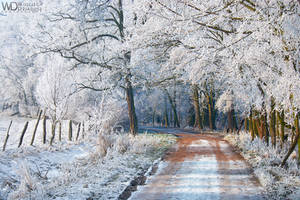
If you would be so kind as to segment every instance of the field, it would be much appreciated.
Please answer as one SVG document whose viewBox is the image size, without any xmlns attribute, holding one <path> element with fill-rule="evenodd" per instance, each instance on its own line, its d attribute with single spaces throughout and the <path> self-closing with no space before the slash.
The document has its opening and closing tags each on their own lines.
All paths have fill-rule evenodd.
<svg viewBox="0 0 300 200">
<path fill-rule="evenodd" d="M 94 199 L 113 199 L 117 198 L 135 176 L 144 172 L 150 167 L 155 160 L 159 158 L 169 145 L 175 141 L 174 137 L 165 135 L 161 135 L 141 134 L 135 137 L 131 137 L 127 135 L 105 135 L 101 136 L 87 132 L 84 139 L 82 137 L 77 141 L 67 141 L 67 131 L 63 128 L 62 142 L 56 141 L 52 147 L 49 144 L 50 137 L 47 137 L 47 143 L 43 145 L 41 134 L 41 126 L 38 130 L 35 146 L 30 146 L 30 142 L 34 124 L 36 120 L 29 120 L 29 127 L 22 146 L 17 148 L 21 132 L 24 124 L 28 119 L 22 118 L 15 118 L 13 124 L 6 151 L 0 153 L 0 199 Z M 3 144 L 6 130 L 5 130 L 9 123 L 10 119 L 2 119 L 0 123 L 1 125 L 1 138 L 0 143 Z"/>
</svg>

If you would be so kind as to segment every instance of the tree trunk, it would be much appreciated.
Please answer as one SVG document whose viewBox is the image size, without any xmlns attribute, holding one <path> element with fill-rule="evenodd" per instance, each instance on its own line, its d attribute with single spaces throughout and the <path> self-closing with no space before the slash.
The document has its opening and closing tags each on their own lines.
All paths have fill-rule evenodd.
<svg viewBox="0 0 300 200">
<path fill-rule="evenodd" d="M 202 109 L 202 114 L 200 114 L 201 118 L 201 127 L 204 128 L 205 124 L 205 113 L 202 107 L 201 111 Z"/>
<path fill-rule="evenodd" d="M 249 125 L 247 116 L 244 121 L 244 130 L 247 131 L 248 129 L 248 125 Z"/>
<path fill-rule="evenodd" d="M 285 139 L 284 140 L 285 123 L 284 118 L 285 118 L 283 109 L 279 117 L 280 123 L 280 147 L 283 148 L 284 141 Z"/>
<path fill-rule="evenodd" d="M 212 117 L 212 110 L 210 102 L 210 98 L 208 94 L 206 96 L 207 101 L 208 111 L 209 124 L 209 128 L 212 130 L 213 130 Z"/>
<path fill-rule="evenodd" d="M 207 94 L 206 95 L 207 104 L 208 108 L 209 128 L 212 130 L 214 130 L 215 126 L 215 115 L 214 108 L 213 95 L 212 90 L 209 95 L 209 93 Z"/>
<path fill-rule="evenodd" d="M 202 129 L 201 122 L 200 108 L 199 101 L 199 96 L 198 87 L 195 85 L 193 85 L 192 88 L 193 93 L 192 98 L 194 107 L 195 119 L 194 127 L 198 128 L 200 130 Z"/>
<path fill-rule="evenodd" d="M 267 145 L 268 147 L 269 143 L 269 137 L 270 135 L 268 125 L 267 118 L 267 114 L 265 110 L 264 113 L 262 117 L 263 119 L 262 124 L 263 122 L 263 129 L 265 142 Z"/>
<path fill-rule="evenodd" d="M 5 151 L 9 136 L 10 129 L 12 124 L 12 120 L 11 119 L 9 126 L 7 130 L 6 136 L 3 147 L 3 151 Z"/>
<path fill-rule="evenodd" d="M 24 128 L 23 128 L 19 142 L 18 148 L 22 145 L 24 136 L 28 127 L 29 122 L 27 121 L 25 124 Z"/>
<path fill-rule="evenodd" d="M 256 135 L 258 135 L 258 136 L 262 141 L 263 137 L 262 130 L 263 128 L 262 127 L 261 118 L 257 118 L 255 121 L 255 123 L 257 131 Z"/>
<path fill-rule="evenodd" d="M 298 136 L 298 143 L 297 141 L 298 145 L 298 163 L 297 163 L 299 167 L 300 163 L 300 136 Z M 299 133 L 300 135 L 300 132 L 299 128 L 300 130 L 299 125 L 299 113 L 298 116 L 298 126 L 296 126 L 296 133 Z"/>
<path fill-rule="evenodd" d="M 164 116 L 164 122 L 166 123 L 163 125 L 167 128 L 169 125 L 168 113 L 166 109 Z"/>
<path fill-rule="evenodd" d="M 155 119 L 156 113 L 156 109 L 154 109 L 152 113 L 152 125 L 154 128 L 155 124 Z"/>
<path fill-rule="evenodd" d="M 171 126 L 172 122 L 174 125 L 173 115 L 173 111 L 171 108 L 168 113 L 170 114 L 168 114 L 169 116 L 169 126 Z"/>
<path fill-rule="evenodd" d="M 174 127 L 175 127 L 179 128 L 180 126 L 179 119 L 177 113 L 177 108 L 174 106 L 172 106 L 172 108 L 174 115 Z"/>
<path fill-rule="evenodd" d="M 238 130 L 239 126 L 238 125 L 238 120 L 239 120 L 237 115 L 236 114 L 234 109 L 232 110 L 233 122 L 233 128 L 234 132 Z"/>
<path fill-rule="evenodd" d="M 275 102 L 273 98 L 271 98 L 271 110 L 269 115 L 270 127 L 271 142 L 273 147 L 276 147 L 276 111 L 274 110 L 275 104 Z"/>
<path fill-rule="evenodd" d="M 254 128 L 254 122 L 252 110 L 250 115 L 249 122 L 249 126 L 251 137 L 251 142 L 252 140 L 253 142 L 255 135 L 254 131 L 255 133 Z"/>
<path fill-rule="evenodd" d="M 172 108 L 174 109 L 172 109 L 174 113 L 174 127 L 180 127 L 179 121 L 180 119 L 179 120 L 179 115 L 177 111 L 177 108 L 176 97 L 177 99 L 176 90 L 177 92 L 176 87 L 176 82 L 174 81 L 173 97 L 172 102 L 173 102 L 172 104 Z"/>
<path fill-rule="evenodd" d="M 240 123 L 239 127 L 238 128 L 237 134 L 239 134 L 242 128 L 243 125 L 244 124 L 245 127 L 247 126 L 247 123 L 246 123 L 247 119 L 246 118 L 243 118 Z M 246 128 L 245 129 L 246 129 Z"/>
<path fill-rule="evenodd" d="M 212 117 L 212 128 L 215 129 L 216 127 L 215 123 L 216 121 L 216 113 L 214 99 L 213 92 L 213 88 L 210 92 L 210 98 Z"/>
<path fill-rule="evenodd" d="M 262 139 L 262 132 L 260 120 L 258 117 L 257 119 L 253 120 L 255 121 L 254 126 L 255 124 L 254 128 L 255 132 L 255 136 L 260 137 L 258 138 Z"/>
<path fill-rule="evenodd" d="M 169 101 L 171 105 L 172 110 L 174 115 L 174 127 L 180 127 L 179 119 L 178 118 L 176 104 L 174 99 L 172 99 L 172 98 L 167 90 L 166 89 L 166 93 L 168 97 Z"/>
<path fill-rule="evenodd" d="M 233 109 L 231 109 L 227 112 L 227 116 L 228 128 L 227 128 L 230 133 L 232 133 L 234 129 L 234 124 L 233 119 L 234 121 L 233 116 Z"/>
<path fill-rule="evenodd" d="M 279 138 L 280 138 L 280 127 L 279 129 L 280 122 L 279 118 L 280 116 L 278 111 L 275 111 L 276 119 L 276 137 Z"/>
<path fill-rule="evenodd" d="M 138 127 L 137 118 L 135 110 L 134 100 L 133 91 L 132 85 L 130 80 L 129 79 L 129 74 L 126 78 L 126 99 L 128 107 L 128 112 L 130 124 L 130 132 L 132 135 L 136 135 L 138 131 Z"/>
<path fill-rule="evenodd" d="M 299 113 L 298 113 L 295 118 L 294 122 L 296 129 L 296 135 L 294 140 L 287 154 L 284 158 L 281 164 L 281 167 L 283 167 L 286 163 L 287 160 L 292 153 L 296 146 L 298 142 L 300 133 L 299 126 Z"/>
<path fill-rule="evenodd" d="M 41 118 L 42 112 L 42 110 L 40 110 L 38 116 L 37 122 L 36 122 L 33 133 L 31 143 L 30 145 L 32 146 L 34 142 L 36 134 L 37 129 Z"/>
<path fill-rule="evenodd" d="M 53 120 L 51 127 L 51 131 L 52 135 L 50 141 L 50 142 L 51 147 L 53 143 L 55 138 L 56 130 L 56 122 L 57 124 L 56 119 L 54 122 Z"/>
</svg>

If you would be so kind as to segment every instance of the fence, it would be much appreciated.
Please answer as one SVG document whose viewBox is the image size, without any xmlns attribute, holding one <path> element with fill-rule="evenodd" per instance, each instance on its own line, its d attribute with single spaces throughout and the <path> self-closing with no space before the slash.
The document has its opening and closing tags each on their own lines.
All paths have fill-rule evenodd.
<svg viewBox="0 0 300 200">
<path fill-rule="evenodd" d="M 55 141 L 58 142 L 62 142 L 64 135 L 65 141 L 77 141 L 81 138 L 83 139 L 85 135 L 85 122 L 78 122 L 71 120 L 67 120 L 52 122 L 52 120 L 48 119 L 41 109 L 38 113 L 37 119 L 33 120 L 23 119 L 17 119 L 11 120 L 7 122 L 2 123 L 0 128 L 0 132 L 5 132 L 5 135 L 1 134 L 0 141 L 3 145 L 2 147 L 2 151 L 6 150 L 9 143 L 10 143 L 10 146 L 14 146 L 17 148 L 24 146 L 26 142 L 30 146 L 36 146 L 41 144 L 45 145 L 46 144 L 53 145 Z M 6 124 L 7 128 L 4 127 Z"/>
</svg>

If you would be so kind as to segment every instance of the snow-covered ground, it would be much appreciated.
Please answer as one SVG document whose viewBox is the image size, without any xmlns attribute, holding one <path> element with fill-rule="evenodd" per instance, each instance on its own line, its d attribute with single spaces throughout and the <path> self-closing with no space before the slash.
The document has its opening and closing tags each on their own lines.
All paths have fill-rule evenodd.
<svg viewBox="0 0 300 200">
<path fill-rule="evenodd" d="M 276 149 L 266 145 L 263 141 L 257 138 L 251 143 L 251 137 L 249 133 L 245 132 L 241 132 L 240 135 L 229 135 L 224 138 L 233 145 L 238 147 L 241 151 L 241 153 L 244 157 L 254 168 L 254 172 L 259 179 L 261 183 L 267 191 L 268 199 L 276 199 L 293 200 L 300 199 L 300 170 L 297 166 L 297 162 L 295 158 L 291 157 L 287 162 L 287 168 L 280 167 L 281 162 L 287 151 L 286 146 L 282 151 L 277 145 Z"/>
<path fill-rule="evenodd" d="M 26 119 L 14 119 L 6 152 L 0 152 L 0 199 L 89 199 L 116 199 L 133 178 L 140 172 L 151 166 L 153 161 L 160 157 L 169 145 L 175 142 L 175 137 L 167 135 L 161 135 L 141 134 L 135 137 L 131 137 L 127 135 L 105 135 L 100 137 L 91 133 L 86 133 L 86 137 L 75 142 L 69 142 L 66 138 L 66 131 L 62 134 L 65 139 L 61 142 L 57 142 L 52 146 L 41 143 L 41 130 L 37 133 L 36 146 L 29 146 L 35 120 L 31 120 L 27 134 L 24 139 L 24 144 L 21 148 L 17 148 L 18 140 Z M 2 147 L 6 130 L 9 123 L 10 119 L 0 121 L 1 132 L 0 143 Z"/>
<path fill-rule="evenodd" d="M 29 122 L 28 127 L 23 140 L 22 146 L 30 146 L 30 144 L 37 119 L 14 117 L 8 118 L 10 117 L 1 117 L 0 120 L 0 146 L 2 151 L 3 144 L 6 136 L 6 132 L 11 120 L 12 120 L 12 125 L 10 129 L 10 135 L 7 143 L 6 150 L 13 149 L 17 148 L 18 146 L 22 131 L 26 122 L 28 121 Z M 42 120 L 41 120 L 38 126 L 33 146 L 37 147 L 41 147 L 45 146 L 42 142 L 42 131 L 43 127 L 42 126 Z M 62 121 L 62 142 L 67 142 L 68 140 L 68 121 Z M 51 136 L 51 124 L 50 120 L 47 120 L 46 126 L 47 130 L 47 143 L 49 143 Z M 73 137 L 74 141 L 77 133 L 77 127 L 74 123 L 73 126 Z M 58 144 L 58 133 L 56 133 L 56 136 L 54 142 Z M 57 128 L 58 130 L 58 125 Z"/>
</svg>

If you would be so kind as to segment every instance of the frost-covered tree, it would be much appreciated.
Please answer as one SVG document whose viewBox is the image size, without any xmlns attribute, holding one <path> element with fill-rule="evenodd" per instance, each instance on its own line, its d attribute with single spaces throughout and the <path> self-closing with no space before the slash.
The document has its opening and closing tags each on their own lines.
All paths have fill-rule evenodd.
<svg viewBox="0 0 300 200">
<path fill-rule="evenodd" d="M 58 3 L 65 6 L 60 9 L 57 8 L 46 16 L 47 25 L 40 25 L 41 32 L 43 40 L 43 44 L 38 43 L 37 46 L 43 53 L 52 52 L 57 53 L 63 57 L 74 61 L 74 68 L 79 68 L 86 70 L 98 68 L 97 79 L 103 82 L 107 80 L 106 85 L 102 83 L 102 87 L 95 87 L 95 82 L 81 84 L 81 88 L 90 89 L 97 91 L 112 90 L 116 88 L 123 88 L 125 91 L 130 123 L 130 130 L 134 135 L 137 131 L 137 121 L 134 103 L 134 82 L 138 77 L 137 73 L 141 70 L 136 69 L 131 63 L 132 52 L 130 47 L 127 42 L 131 36 L 131 31 L 134 24 L 135 17 L 130 8 L 132 2 L 120 0 L 116 1 L 102 1 L 74 1 L 66 3 Z"/>
<path fill-rule="evenodd" d="M 68 114 L 69 110 L 75 108 L 70 108 L 71 106 L 75 106 L 72 100 L 73 96 L 76 91 L 76 87 L 75 82 L 73 79 L 72 72 L 68 71 L 70 64 L 64 59 L 57 55 L 50 56 L 44 56 L 36 60 L 35 65 L 37 67 L 43 66 L 43 70 L 42 74 L 39 78 L 36 88 L 36 93 L 38 100 L 39 104 L 48 112 L 51 118 L 53 123 L 63 119 Z M 55 62 L 49 62 L 49 60 L 55 60 Z"/>
<path fill-rule="evenodd" d="M 14 105 L 18 107 L 17 111 L 23 114 L 32 114 L 30 108 L 32 106 L 36 106 L 36 102 L 35 98 L 33 94 L 34 90 L 34 77 L 29 77 L 31 72 L 33 60 L 30 55 L 31 50 L 22 36 L 24 30 L 24 26 L 31 22 L 25 21 L 29 18 L 20 14 L 22 16 L 10 15 L 5 15 L 1 16 L 0 21 L 0 29 L 3 30 L 0 34 L 1 39 L 0 44 L 0 79 L 3 85 L 0 89 L 0 100 L 1 104 L 7 104 Z"/>
<path fill-rule="evenodd" d="M 159 1 L 144 1 L 143 11 L 140 15 L 147 13 L 147 20 L 141 28 L 144 32 L 140 37 L 141 45 L 153 46 L 157 43 L 167 45 L 175 41 L 169 48 L 168 60 L 164 66 L 168 69 L 175 69 L 175 73 L 180 74 L 182 79 L 199 85 L 201 90 L 205 90 L 205 86 L 210 82 L 214 82 L 215 89 L 226 92 L 228 88 L 233 89 L 237 103 L 240 100 L 249 106 L 240 107 L 249 114 L 250 108 L 253 106 L 260 111 L 269 101 L 271 91 L 275 89 L 274 84 L 284 76 L 294 76 L 293 82 L 298 82 L 298 56 L 299 30 L 295 24 L 299 17 L 299 6 L 297 2 L 266 1 L 193 1 Z M 285 106 L 289 105 L 290 94 L 282 93 L 290 90 L 286 88 L 276 95 L 279 100 L 277 106 L 285 98 Z"/>
</svg>

